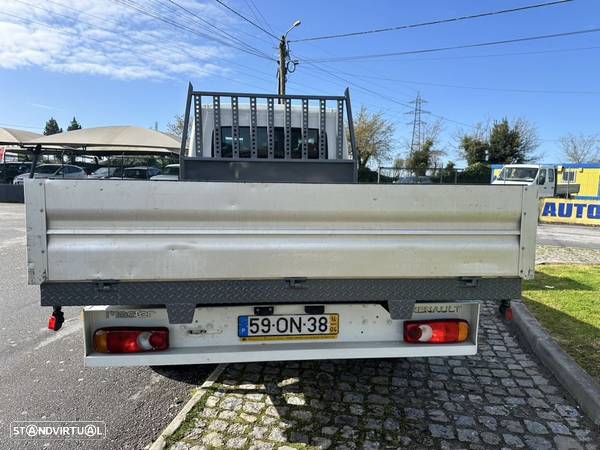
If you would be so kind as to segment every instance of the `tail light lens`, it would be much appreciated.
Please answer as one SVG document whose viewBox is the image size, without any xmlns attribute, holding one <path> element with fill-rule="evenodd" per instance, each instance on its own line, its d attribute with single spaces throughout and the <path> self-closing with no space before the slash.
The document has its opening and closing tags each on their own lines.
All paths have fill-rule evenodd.
<svg viewBox="0 0 600 450">
<path fill-rule="evenodd" d="M 469 337 L 470 331 L 470 327 L 467 321 L 459 319 L 442 319 L 440 320 L 416 321 L 404 322 L 404 341 L 408 343 L 422 344 L 424 343 L 433 344 L 452 343 L 465 342 Z"/>
<path fill-rule="evenodd" d="M 169 348 L 169 332 L 167 328 L 130 328 L 112 327 L 110 328 L 102 328 L 95 331 L 94 336 L 94 347 L 97 352 L 104 353 L 134 353 L 165 350 Z"/>
</svg>

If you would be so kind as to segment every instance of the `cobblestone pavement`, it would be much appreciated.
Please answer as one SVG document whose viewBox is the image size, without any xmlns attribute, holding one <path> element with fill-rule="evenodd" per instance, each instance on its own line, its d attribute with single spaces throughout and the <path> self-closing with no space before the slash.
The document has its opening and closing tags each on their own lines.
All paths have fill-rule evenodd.
<svg viewBox="0 0 600 450">
<path fill-rule="evenodd" d="M 229 365 L 214 385 L 207 390 L 171 442 L 171 449 L 179 450 L 223 448 L 262 450 L 290 450 L 294 448 L 376 449 L 393 448 L 464 448 L 597 449 L 600 442 L 598 431 L 539 363 L 522 348 L 506 324 L 495 317 L 495 309 L 490 305 L 483 308 L 478 355 L 471 357 L 316 361 Z"/>
<path fill-rule="evenodd" d="M 600 264 L 600 249 L 580 248 L 564 247 L 545 245 L 538 245 L 536 248 L 536 264 L 560 263 L 577 264 Z"/>
</svg>

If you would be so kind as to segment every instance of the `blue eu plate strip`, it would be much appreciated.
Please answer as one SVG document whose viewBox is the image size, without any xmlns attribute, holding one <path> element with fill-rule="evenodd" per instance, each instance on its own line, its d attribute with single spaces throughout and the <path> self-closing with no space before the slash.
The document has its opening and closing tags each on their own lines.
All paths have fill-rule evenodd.
<svg viewBox="0 0 600 450">
<path fill-rule="evenodd" d="M 248 316 L 239 316 L 238 319 L 238 336 L 241 337 L 247 337 L 248 335 Z"/>
</svg>

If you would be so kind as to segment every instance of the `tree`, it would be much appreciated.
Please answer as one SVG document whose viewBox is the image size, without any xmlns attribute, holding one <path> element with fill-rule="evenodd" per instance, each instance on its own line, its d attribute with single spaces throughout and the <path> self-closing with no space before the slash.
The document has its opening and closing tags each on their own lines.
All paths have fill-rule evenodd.
<svg viewBox="0 0 600 450">
<path fill-rule="evenodd" d="M 167 133 L 175 136 L 181 139 L 183 135 L 184 125 L 184 119 L 182 115 L 174 115 L 174 121 L 167 124 Z"/>
<path fill-rule="evenodd" d="M 70 131 L 82 129 L 82 127 L 78 122 L 74 116 L 67 129 L 67 131 Z"/>
<path fill-rule="evenodd" d="M 427 169 L 433 165 L 433 160 L 435 157 L 435 152 L 433 149 L 434 141 L 428 138 L 423 144 L 420 149 L 412 151 L 407 161 L 407 166 L 418 176 L 422 176 L 426 175 Z"/>
<path fill-rule="evenodd" d="M 59 133 L 62 133 L 63 130 L 59 126 L 56 120 L 52 117 L 46 122 L 43 134 L 46 135 L 51 135 Z"/>
<path fill-rule="evenodd" d="M 354 118 L 354 124 L 356 144 L 359 155 L 359 163 L 360 167 L 366 167 L 369 162 L 373 160 L 380 162 L 390 159 L 390 154 L 393 144 L 394 125 L 383 117 L 383 113 L 370 114 L 364 106 L 362 106 L 357 117 Z"/>
<path fill-rule="evenodd" d="M 399 157 L 394 158 L 393 167 L 395 169 L 401 169 L 405 167 L 406 163 L 406 162 L 403 158 Z"/>
<path fill-rule="evenodd" d="M 489 149 L 489 142 L 484 138 L 474 135 L 463 135 L 460 139 L 459 147 L 463 158 L 467 161 L 467 165 L 470 166 L 479 163 L 484 163 L 486 162 Z"/>
<path fill-rule="evenodd" d="M 600 148 L 598 144 L 599 140 L 597 136 L 592 135 L 586 136 L 582 134 L 576 136 L 572 134 L 568 134 L 560 139 L 560 143 L 563 153 L 567 160 L 574 163 L 595 162 L 600 160 Z"/>
<path fill-rule="evenodd" d="M 539 144 L 535 127 L 523 119 L 517 119 L 511 124 L 506 117 L 502 120 L 494 122 L 489 135 L 489 152 L 487 162 L 490 164 L 499 164 L 512 163 L 519 164 L 529 162 L 537 158 L 531 153 Z"/>
<path fill-rule="evenodd" d="M 533 152 L 539 144 L 536 128 L 524 119 L 520 118 L 510 122 L 505 118 L 495 122 L 490 126 L 479 124 L 475 127 L 474 131 L 468 134 L 466 133 L 459 136 L 459 146 L 461 155 L 467 162 L 468 166 L 480 164 L 495 164 L 524 163 L 537 159 Z"/>
</svg>

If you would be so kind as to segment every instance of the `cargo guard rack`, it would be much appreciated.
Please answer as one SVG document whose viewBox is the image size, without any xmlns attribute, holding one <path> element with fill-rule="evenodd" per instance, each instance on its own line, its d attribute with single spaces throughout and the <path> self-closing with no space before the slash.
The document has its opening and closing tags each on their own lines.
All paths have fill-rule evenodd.
<svg viewBox="0 0 600 450">
<path fill-rule="evenodd" d="M 223 92 L 195 91 L 190 82 L 188 90 L 180 157 L 180 180 L 189 181 L 294 182 L 335 183 L 357 183 L 358 161 L 349 90 L 345 90 L 344 96 L 285 95 Z M 250 112 L 249 134 L 250 140 L 250 151 L 247 157 L 240 156 L 240 99 L 247 99 Z M 318 157 L 310 159 L 308 150 L 309 110 L 311 103 L 318 104 L 319 127 Z M 224 112 L 222 105 L 222 98 L 230 98 L 231 104 L 232 152 L 227 157 L 222 151 L 221 125 Z M 301 158 L 292 158 L 292 102 L 301 103 Z M 205 156 L 203 129 L 203 98 L 209 98 L 212 105 L 213 134 L 211 142 L 212 150 L 210 157 Z M 325 139 L 326 134 L 328 102 L 335 103 L 336 119 L 335 158 L 328 157 Z M 267 114 L 267 137 L 268 151 L 261 157 L 258 150 L 258 123 L 259 100 L 266 104 Z M 276 103 L 283 105 L 284 129 L 284 149 L 276 149 L 275 122 Z M 351 159 L 344 157 L 344 113 L 346 113 L 350 148 Z M 186 149 L 189 136 L 191 144 L 190 153 Z M 192 113 L 194 126 L 190 127 Z"/>
</svg>

